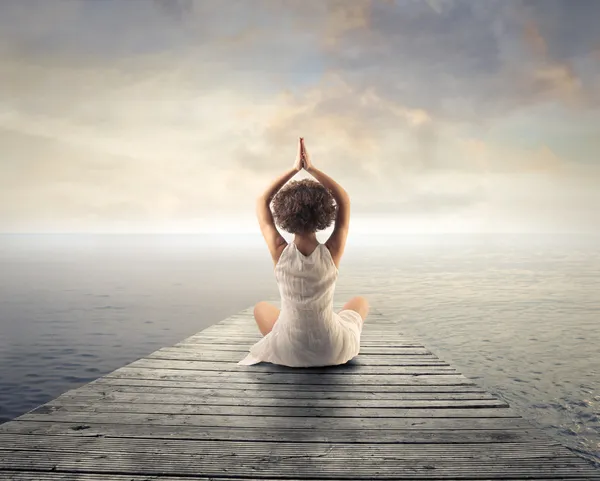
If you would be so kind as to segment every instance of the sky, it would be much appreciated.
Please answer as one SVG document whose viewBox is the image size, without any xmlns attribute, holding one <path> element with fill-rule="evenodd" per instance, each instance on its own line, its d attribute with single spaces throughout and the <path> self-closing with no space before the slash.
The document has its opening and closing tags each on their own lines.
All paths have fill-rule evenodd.
<svg viewBox="0 0 600 481">
<path fill-rule="evenodd" d="M 315 166 L 337 180 L 351 197 L 351 233 L 599 233 L 600 175 L 600 0 L 322 0 L 1 0 L 0 5 L 0 233 L 259 233 L 253 202 L 275 178 L 293 166 L 299 136 L 303 136 Z M 312 177 L 303 171 L 293 179 Z"/>
</svg>

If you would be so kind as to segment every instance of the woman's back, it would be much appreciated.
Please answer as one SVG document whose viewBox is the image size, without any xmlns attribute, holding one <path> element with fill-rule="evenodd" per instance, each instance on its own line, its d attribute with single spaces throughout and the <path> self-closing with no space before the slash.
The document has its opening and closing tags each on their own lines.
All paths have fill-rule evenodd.
<svg viewBox="0 0 600 481">
<path fill-rule="evenodd" d="M 322 318 L 329 315 L 333 308 L 333 296 L 338 275 L 338 270 L 333 261 L 331 254 L 324 244 L 320 244 L 307 256 L 300 251 L 294 242 L 290 242 L 284 249 L 275 269 L 275 274 L 281 297 L 281 308 L 282 314 L 287 313 L 300 316 L 306 319 L 317 317 Z M 280 316 L 281 320 L 285 320 L 286 316 Z"/>
<path fill-rule="evenodd" d="M 281 297 L 281 311 L 272 331 L 252 347 L 248 356 L 238 363 L 248 365 L 263 361 L 294 367 L 305 367 L 343 364 L 357 355 L 360 347 L 360 336 L 362 329 L 362 320 L 358 312 L 347 310 L 336 314 L 333 309 L 333 297 L 338 276 L 338 270 L 327 247 L 321 243 L 308 257 L 301 253 L 293 241 L 284 248 L 276 267 L 275 273 Z"/>
</svg>

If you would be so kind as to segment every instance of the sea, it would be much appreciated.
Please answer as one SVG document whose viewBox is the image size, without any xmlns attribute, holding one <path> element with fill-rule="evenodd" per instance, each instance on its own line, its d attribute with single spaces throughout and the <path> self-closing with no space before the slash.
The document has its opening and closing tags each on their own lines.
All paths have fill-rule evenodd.
<svg viewBox="0 0 600 481">
<path fill-rule="evenodd" d="M 341 304 L 354 295 L 364 295 L 375 310 L 398 321 L 403 334 L 420 340 L 424 346 L 485 389 L 506 402 L 551 437 L 600 467 L 600 236 L 589 234 L 527 234 L 359 235 L 350 233 L 340 268 L 334 301 Z M 279 297 L 271 259 L 261 234 L 179 235 L 137 234 L 0 234 L 0 424 L 168 345 L 169 346 L 261 301 Z"/>
</svg>

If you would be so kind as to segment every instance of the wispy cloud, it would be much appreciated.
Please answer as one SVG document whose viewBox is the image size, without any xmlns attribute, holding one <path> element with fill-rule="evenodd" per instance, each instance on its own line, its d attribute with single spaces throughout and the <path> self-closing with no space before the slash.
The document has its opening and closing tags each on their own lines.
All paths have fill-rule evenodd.
<svg viewBox="0 0 600 481">
<path fill-rule="evenodd" d="M 293 161 L 296 138 L 303 135 L 316 163 L 340 181 L 352 195 L 356 215 L 430 219 L 444 228 L 463 219 L 463 228 L 487 229 L 481 217 L 503 213 L 497 228 L 513 229 L 530 218 L 532 230 L 588 230 L 600 195 L 588 180 L 598 178 L 600 107 L 600 33 L 593 22 L 600 12 L 600 4 L 592 0 L 568 1 L 367 0 L 222 2 L 215 0 L 102 0 L 6 0 L 0 8 L 0 230 L 161 229 L 174 224 L 188 230 L 212 225 L 215 218 L 234 223 L 254 216 L 247 202 Z M 513 225 L 507 212 L 516 208 L 509 195 L 497 196 L 507 177 L 532 183 L 531 193 L 543 198 L 549 192 L 578 214 L 553 219 L 542 216 L 535 201 L 520 207 Z M 571 194 L 576 184 L 582 187 L 575 203 Z"/>
</svg>

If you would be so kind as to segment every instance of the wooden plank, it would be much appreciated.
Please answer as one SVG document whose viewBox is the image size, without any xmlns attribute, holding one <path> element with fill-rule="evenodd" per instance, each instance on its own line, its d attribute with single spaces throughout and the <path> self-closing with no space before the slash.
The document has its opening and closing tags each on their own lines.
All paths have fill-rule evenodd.
<svg viewBox="0 0 600 481">
<path fill-rule="evenodd" d="M 236 351 L 247 352 L 254 343 L 253 341 L 244 341 L 232 339 L 228 340 L 224 338 L 215 338 L 211 339 L 207 338 L 200 343 L 183 343 L 175 344 L 176 347 L 184 347 L 188 349 L 200 349 L 204 347 L 216 349 L 217 348 L 227 350 L 232 350 L 221 346 L 236 346 Z M 431 356 L 431 352 L 425 348 L 415 347 L 409 347 L 395 346 L 392 342 L 384 345 L 374 344 L 361 344 L 359 355 L 366 351 L 370 353 L 382 354 L 386 353 L 393 354 L 423 354 Z"/>
<path fill-rule="evenodd" d="M 163 348 L 146 356 L 147 359 L 185 360 L 219 362 L 229 362 L 236 363 L 245 356 L 237 353 L 242 351 L 210 351 L 187 349 L 177 349 Z M 394 354 L 381 356 L 360 354 L 345 365 L 362 366 L 362 368 L 373 366 L 450 366 L 449 364 L 441 360 L 422 357 L 395 355 Z M 257 367 L 268 364 L 266 363 L 260 363 Z"/>
<path fill-rule="evenodd" d="M 91 421 L 86 423 L 60 422 L 55 423 L 26 420 L 6 422 L 0 426 L 0 432 L 20 434 L 41 434 L 51 436 L 113 437 L 136 438 L 224 440 L 250 441 L 305 442 L 373 443 L 416 444 L 474 443 L 501 443 L 505 442 L 518 443 L 556 444 L 550 437 L 536 429 L 521 427 L 490 429 L 430 429 L 421 431 L 406 429 L 333 429 L 323 430 L 307 428 L 281 428 L 263 429 L 211 426 L 195 426 L 181 425 L 175 430 L 171 425 L 133 424 L 104 424 Z"/>
<path fill-rule="evenodd" d="M 23 470 L 1 470 L 0 474 L 6 477 L 0 479 L 14 481 L 215 481 L 215 477 L 198 476 L 194 475 L 188 476 L 146 475 L 127 474 L 127 475 L 112 473 L 111 474 L 74 472 L 61 472 L 53 471 L 47 472 Z M 239 477 L 232 478 L 226 477 L 220 477 L 217 481 L 241 481 Z"/>
<path fill-rule="evenodd" d="M 239 332 L 235 334 L 217 333 L 207 333 L 189 338 L 181 343 L 190 344 L 206 344 L 214 340 L 218 340 L 222 343 L 224 341 L 236 341 L 236 343 L 245 343 L 251 345 L 257 342 L 265 336 L 248 333 Z M 423 343 L 413 342 L 393 338 L 389 336 L 375 336 L 366 334 L 363 330 L 360 340 L 360 346 L 368 346 L 395 347 L 399 349 L 419 348 L 424 349 Z"/>
<path fill-rule="evenodd" d="M 360 375 L 365 374 L 395 375 L 400 374 L 418 374 L 423 375 L 427 374 L 456 373 L 454 368 L 447 366 L 397 366 L 393 365 L 381 366 L 364 366 L 353 364 L 345 364 L 340 366 L 317 368 L 303 368 L 303 372 L 309 372 L 313 374 L 331 374 L 335 373 Z M 189 360 L 178 360 L 146 358 L 132 362 L 127 366 L 131 368 L 137 368 L 202 371 L 236 372 L 249 369 L 245 366 L 241 366 L 236 363 L 223 363 Z M 298 369 L 266 363 L 262 363 L 252 367 L 252 372 L 299 373 Z"/>
<path fill-rule="evenodd" d="M 181 353 L 196 353 L 232 351 L 241 352 L 247 352 L 253 344 L 249 344 L 233 343 L 229 345 L 221 343 L 215 345 L 208 343 L 183 343 L 180 345 L 175 345 L 159 349 L 150 354 L 165 352 L 174 354 Z M 387 346 L 362 346 L 358 357 L 392 355 L 411 360 L 421 360 L 426 359 L 435 360 L 439 362 L 444 362 L 434 354 L 426 349 L 422 348 L 392 348 L 392 352 L 384 352 L 390 348 Z"/>
<path fill-rule="evenodd" d="M 15 481 L 46 481 L 50 480 L 55 481 L 237 481 L 250 478 L 230 477 L 208 477 L 195 475 L 191 477 L 186 476 L 148 475 L 128 475 L 92 473 L 59 473 L 55 472 L 51 473 L 14 471 L 5 471 L 10 474 L 10 480 Z M 558 476 L 554 477 L 540 477 L 536 476 L 530 479 L 542 481 L 567 480 L 572 481 L 583 481 L 596 480 L 600 478 L 592 477 L 571 476 L 567 477 Z M 378 478 L 383 479 L 403 480 L 406 479 L 424 479 L 411 474 L 402 474 L 393 476 L 393 478 Z M 266 478 L 259 478 L 271 481 L 292 481 L 298 478 L 289 478 L 270 477 Z M 490 476 L 476 479 L 487 481 L 494 479 L 518 479 L 516 478 L 491 478 Z M 433 479 L 444 479 L 442 478 L 430 478 Z M 475 479 L 466 477 L 465 479 Z"/>
<path fill-rule="evenodd" d="M 349 373 L 319 374 L 315 375 L 297 368 L 297 373 L 265 373 L 249 370 L 236 372 L 194 371 L 163 369 L 158 370 L 142 368 L 131 368 L 127 366 L 115 370 L 104 378 L 135 379 L 148 379 L 195 382 L 212 382 L 245 383 L 251 382 L 273 384 L 286 384 L 345 385 L 353 386 L 358 385 L 376 385 L 382 383 L 389 385 L 473 385 L 476 384 L 460 374 L 452 374 L 400 375 L 384 378 L 380 375 L 374 374 L 355 374 Z"/>
<path fill-rule="evenodd" d="M 55 405 L 49 403 L 32 410 L 30 414 L 77 413 L 122 413 L 172 415 L 225 416 L 250 417 L 254 416 L 267 417 L 298 417 L 359 418 L 366 420 L 377 418 L 517 418 L 521 417 L 511 408 L 507 407 L 498 408 L 478 407 L 471 408 L 453 407 L 429 407 L 375 408 L 350 406 L 346 407 L 341 406 L 321 407 L 317 406 L 303 407 L 288 407 L 280 405 L 268 406 L 234 405 L 170 404 L 114 402 L 108 403 L 100 401 L 96 402 L 86 400 L 79 403 L 62 403 Z"/>
<path fill-rule="evenodd" d="M 462 399 L 434 400 L 429 399 L 387 400 L 378 399 L 372 400 L 341 399 L 271 398 L 262 397 L 254 398 L 216 396 L 198 397 L 194 395 L 186 395 L 166 393 L 134 393 L 120 392 L 104 393 L 96 391 L 94 392 L 80 393 L 64 395 L 46 404 L 46 406 L 65 406 L 82 404 L 105 403 L 110 406 L 114 403 L 132 403 L 169 405 L 211 405 L 228 406 L 295 407 L 376 408 L 384 411 L 388 408 L 455 408 L 508 407 L 508 403 L 495 399 L 467 400 Z"/>
<path fill-rule="evenodd" d="M 270 455 L 260 457 L 219 454 L 202 456 L 159 452 L 149 453 L 136 453 L 135 457 L 127 453 L 88 452 L 83 456 L 75 456 L 69 452 L 53 452 L 50 460 L 46 452 L 20 451 L 18 457 L 9 451 L 0 451 L 0 468 L 33 468 L 59 471 L 74 470 L 86 472 L 122 473 L 126 470 L 139 474 L 201 475 L 206 476 L 236 476 L 247 477 L 250 472 L 253 477 L 281 477 L 335 479 L 342 473 L 345 479 L 369 479 L 396 476 L 399 470 L 429 477 L 434 469 L 436 476 L 472 475 L 475 469 L 478 476 L 530 476 L 582 475 L 589 471 L 589 466 L 585 461 L 571 456 L 536 455 L 520 458 L 503 458 L 491 450 L 484 455 L 447 459 L 429 456 L 423 452 L 421 458 L 404 459 L 401 453 L 385 458 L 368 456 L 356 457 L 332 457 L 333 448 L 329 446 L 313 457 L 298 453 L 285 456 Z"/>
<path fill-rule="evenodd" d="M 284 443 L 262 440 L 251 442 L 222 440 L 218 443 L 208 440 L 192 440 L 164 439 L 160 443 L 161 451 L 172 454 L 178 453 L 187 455 L 212 456 L 220 454 L 231 456 L 263 456 L 268 453 L 278 456 L 289 456 L 301 452 L 308 457 L 317 456 L 325 450 L 331 450 L 330 458 L 350 457 L 360 457 L 368 447 L 370 457 L 394 457 L 398 455 L 399 447 L 397 443 L 386 443 L 366 444 L 339 442 L 305 442 L 289 441 Z M 89 452 L 106 452 L 140 454 L 154 450 L 157 445 L 156 439 L 139 439 L 134 443 L 127 439 L 121 438 L 91 437 L 61 437 L 41 435 L 5 434 L 5 439 L 10 445 L 9 451 L 52 451 Z M 428 444 L 426 453 L 423 444 L 408 443 L 402 446 L 401 450 L 403 459 L 422 458 L 428 454 L 443 458 L 453 458 L 481 454 L 491 450 L 497 458 L 521 458 L 543 456 L 563 456 L 569 453 L 567 449 L 558 443 L 531 443 L 527 445 L 507 442 L 482 444 L 470 442 L 444 444 Z"/>
<path fill-rule="evenodd" d="M 174 345 L 178 347 L 193 347 L 199 345 L 224 344 L 233 345 L 242 345 L 248 348 L 261 340 L 261 336 L 201 336 L 190 340 L 183 341 Z M 372 340 L 361 336 L 360 346 L 361 350 L 367 348 L 370 350 L 381 348 L 393 348 L 398 353 L 432 353 L 427 347 L 416 345 L 408 345 L 400 341 L 396 341 L 389 339 L 378 339 Z"/>
<path fill-rule="evenodd" d="M 261 398 L 276 399 L 310 399 L 314 400 L 325 399 L 348 400 L 466 400 L 498 399 L 485 391 L 461 392 L 377 392 L 343 391 L 339 392 L 326 390 L 316 391 L 299 391 L 292 388 L 288 390 L 256 389 L 235 389 L 220 386 L 213 388 L 202 387 L 188 388 L 159 387 L 147 386 L 129 386 L 93 385 L 89 384 L 69 391 L 60 396 L 118 393 L 158 393 L 167 395 L 190 396 L 195 399 L 202 398 L 223 397 L 249 399 Z"/>
<path fill-rule="evenodd" d="M 384 347 L 376 346 L 361 346 L 359 356 L 372 355 L 403 355 L 407 358 L 420 359 L 440 359 L 426 349 L 416 348 L 404 348 L 400 349 L 388 346 Z M 173 349 L 181 349 L 187 351 L 200 351 L 204 352 L 217 351 L 233 351 L 243 353 L 248 352 L 253 343 L 223 342 L 216 342 L 212 343 L 180 343 L 170 347 Z M 242 355 L 241 359 L 245 356 Z"/>
<path fill-rule="evenodd" d="M 326 390 L 331 393 L 350 392 L 393 393 L 416 392 L 420 393 L 427 392 L 443 393 L 452 392 L 483 392 L 481 387 L 474 384 L 442 385 L 357 385 L 340 384 L 330 385 L 308 383 L 304 384 L 290 384 L 244 383 L 242 387 L 237 383 L 225 384 L 221 380 L 213 381 L 204 380 L 200 385 L 184 381 L 173 381 L 158 379 L 113 378 L 105 376 L 89 383 L 88 385 L 117 386 L 151 386 L 155 388 L 163 388 L 167 387 L 193 389 L 191 388 L 235 389 L 270 391 L 279 390 L 283 391 L 312 392 Z"/>
<path fill-rule="evenodd" d="M 0 432 L 20 434 L 40 434 L 50 436 L 97 437 L 171 439 L 185 439 L 244 441 L 305 442 L 328 442 L 368 444 L 386 443 L 403 444 L 494 443 L 555 444 L 553 439 L 536 429 L 521 427 L 490 429 L 429 429 L 425 430 L 405 429 L 329 429 L 295 428 L 289 429 L 276 427 L 267 429 L 211 426 L 198 426 L 180 425 L 175 429 L 169 425 L 140 424 L 136 425 L 117 423 L 110 424 L 96 423 L 93 419 L 86 423 L 59 422 L 55 423 L 25 420 L 11 421 L 0 425 Z"/>
<path fill-rule="evenodd" d="M 37 409 L 23 415 L 17 419 L 52 423 L 63 422 L 87 424 L 91 423 L 135 425 L 143 424 L 168 425 L 176 429 L 180 426 L 207 426 L 255 428 L 260 429 L 259 436 L 263 429 L 279 428 L 294 429 L 299 428 L 324 430 L 339 429 L 412 429 L 417 430 L 440 429 L 468 430 L 483 429 L 532 429 L 532 424 L 523 419 L 512 417 L 469 417 L 467 421 L 459 417 L 394 417 L 382 418 L 336 417 L 310 417 L 293 415 L 295 410 L 289 410 L 287 415 L 269 416 L 244 415 L 240 416 L 224 415 L 210 415 L 176 414 L 164 415 L 145 413 L 62 412 L 36 413 Z"/>
</svg>

